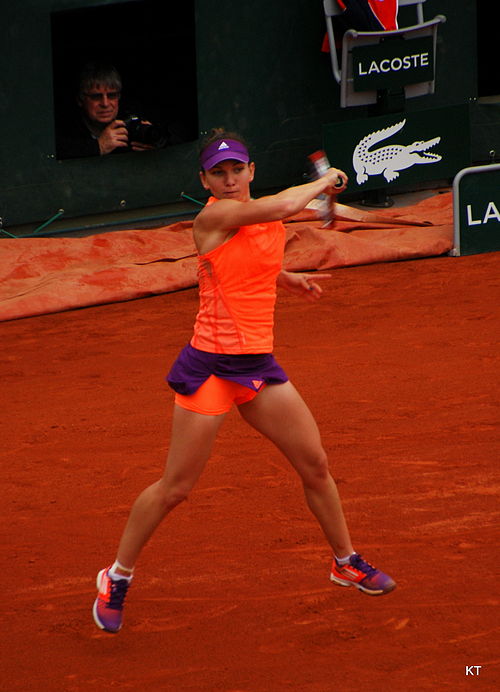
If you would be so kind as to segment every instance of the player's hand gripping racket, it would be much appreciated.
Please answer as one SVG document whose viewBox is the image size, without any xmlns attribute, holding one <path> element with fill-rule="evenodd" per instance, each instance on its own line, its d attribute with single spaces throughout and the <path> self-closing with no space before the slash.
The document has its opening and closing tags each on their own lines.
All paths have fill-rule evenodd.
<svg viewBox="0 0 500 692">
<path fill-rule="evenodd" d="M 335 204 L 332 195 L 323 194 L 319 198 L 321 203 L 319 211 L 325 222 L 324 226 L 333 227 L 335 220 Z M 317 150 L 308 157 L 312 165 L 314 172 L 314 176 L 318 178 L 326 174 L 331 166 L 325 152 L 322 150 Z M 335 185 L 336 188 L 341 188 L 345 185 L 343 179 L 339 176 Z"/>
</svg>

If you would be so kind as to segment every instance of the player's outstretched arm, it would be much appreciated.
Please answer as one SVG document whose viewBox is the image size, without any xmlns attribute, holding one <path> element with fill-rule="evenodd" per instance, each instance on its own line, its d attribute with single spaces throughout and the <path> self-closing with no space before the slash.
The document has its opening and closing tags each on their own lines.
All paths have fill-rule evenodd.
<svg viewBox="0 0 500 692">
<path fill-rule="evenodd" d="M 226 229 L 284 219 L 302 210 L 313 199 L 324 193 L 329 194 L 339 194 L 344 190 L 347 184 L 347 175 L 336 168 L 330 168 L 326 174 L 318 179 L 301 185 L 288 188 L 276 194 L 246 201 L 223 199 L 212 205 L 205 207 L 198 215 L 195 222 L 198 227 L 205 226 L 211 228 Z M 342 186 L 336 186 L 339 178 L 343 181 Z"/>
</svg>

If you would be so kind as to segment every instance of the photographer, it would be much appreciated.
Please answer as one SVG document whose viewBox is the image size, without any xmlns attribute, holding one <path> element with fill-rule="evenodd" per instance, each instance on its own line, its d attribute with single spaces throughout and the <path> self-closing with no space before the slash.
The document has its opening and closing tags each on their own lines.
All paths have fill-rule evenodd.
<svg viewBox="0 0 500 692">
<path fill-rule="evenodd" d="M 124 117 L 119 114 L 122 85 L 121 78 L 115 67 L 90 63 L 85 66 L 80 76 L 77 100 L 79 115 L 74 122 L 67 122 L 57 131 L 57 158 L 74 158 L 132 151 L 142 151 L 160 148 L 167 143 L 166 138 L 160 130 L 148 121 L 135 116 Z"/>
</svg>

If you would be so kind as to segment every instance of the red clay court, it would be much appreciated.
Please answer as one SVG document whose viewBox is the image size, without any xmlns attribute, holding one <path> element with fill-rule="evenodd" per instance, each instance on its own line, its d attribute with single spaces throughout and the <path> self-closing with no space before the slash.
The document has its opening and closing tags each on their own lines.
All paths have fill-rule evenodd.
<svg viewBox="0 0 500 692">
<path fill-rule="evenodd" d="M 333 269 L 322 300 L 314 306 L 282 293 L 278 302 L 275 353 L 317 417 L 357 549 L 398 581 L 395 593 L 377 599 L 329 584 L 330 551 L 303 500 L 299 479 L 276 450 L 231 413 L 223 426 L 211 460 L 191 498 L 171 515 L 146 549 L 128 598 L 123 631 L 114 636 L 98 631 L 91 617 L 96 572 L 112 558 L 130 504 L 140 490 L 161 473 L 169 435 L 172 395 L 162 380 L 179 349 L 189 338 L 198 301 L 196 289 L 0 323 L 2 362 L 2 506 L 4 618 L 1 689 L 82 692 L 105 689 L 226 692 L 328 692 L 351 687 L 375 690 L 492 690 L 500 687 L 498 568 L 499 510 L 499 252 L 459 258 L 442 257 Z"/>
</svg>

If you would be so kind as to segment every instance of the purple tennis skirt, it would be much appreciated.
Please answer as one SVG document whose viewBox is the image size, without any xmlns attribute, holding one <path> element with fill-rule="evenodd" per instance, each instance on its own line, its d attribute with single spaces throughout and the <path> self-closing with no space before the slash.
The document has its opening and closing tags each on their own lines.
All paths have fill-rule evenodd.
<svg viewBox="0 0 500 692">
<path fill-rule="evenodd" d="M 183 349 L 174 363 L 166 378 L 169 385 L 173 390 L 183 395 L 191 395 L 212 375 L 241 384 L 257 392 L 257 387 L 253 384 L 253 380 L 260 380 L 270 384 L 276 384 L 288 381 L 287 375 L 277 362 L 272 354 L 251 354 L 239 355 L 215 354 L 198 350 L 188 344 Z"/>
</svg>

